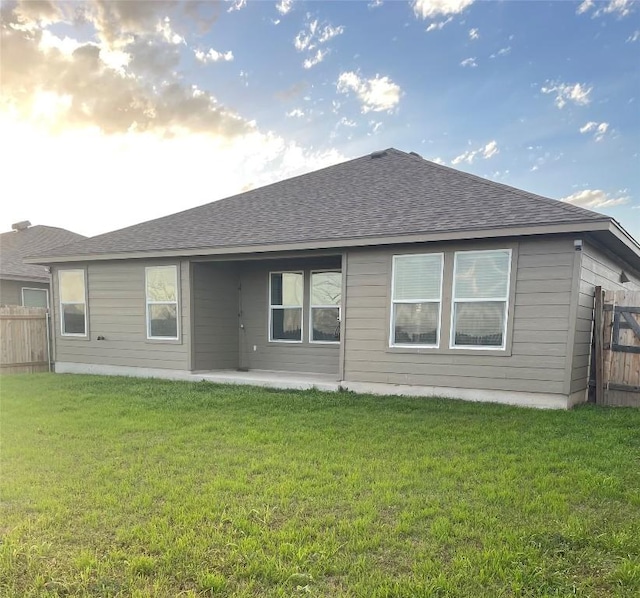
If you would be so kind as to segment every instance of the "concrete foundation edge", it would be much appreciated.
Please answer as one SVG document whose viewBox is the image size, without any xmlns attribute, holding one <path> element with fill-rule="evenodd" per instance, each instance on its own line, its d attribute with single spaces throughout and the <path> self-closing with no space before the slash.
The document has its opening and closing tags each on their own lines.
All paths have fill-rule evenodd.
<svg viewBox="0 0 640 598">
<path fill-rule="evenodd" d="M 192 381 L 199 381 L 203 380 L 215 383 L 250 385 L 284 389 L 306 390 L 314 388 L 319 390 L 328 391 L 346 390 L 362 394 L 389 395 L 417 397 L 438 397 L 478 402 L 487 402 L 547 409 L 568 409 L 586 400 L 586 391 L 580 391 L 569 395 L 515 391 L 454 388 L 447 387 L 402 385 L 343 381 L 339 383 L 328 383 L 306 380 L 304 374 L 279 379 L 276 372 L 263 374 L 252 372 L 253 376 L 248 379 L 228 373 L 215 374 L 215 372 L 197 373 L 181 370 L 176 370 L 100 364 L 87 364 L 68 362 L 56 362 L 55 373 L 107 375 Z"/>
<path fill-rule="evenodd" d="M 383 383 L 371 383 L 342 381 L 341 385 L 343 389 L 363 394 L 391 395 L 421 397 L 438 397 L 476 402 L 485 402 L 505 404 L 526 407 L 549 409 L 568 409 L 575 404 L 584 400 L 584 393 L 575 393 L 583 395 L 581 399 L 574 397 L 574 402 L 570 402 L 572 398 L 562 394 L 538 393 L 513 391 L 455 388 L 431 386 L 398 385 Z"/>
</svg>

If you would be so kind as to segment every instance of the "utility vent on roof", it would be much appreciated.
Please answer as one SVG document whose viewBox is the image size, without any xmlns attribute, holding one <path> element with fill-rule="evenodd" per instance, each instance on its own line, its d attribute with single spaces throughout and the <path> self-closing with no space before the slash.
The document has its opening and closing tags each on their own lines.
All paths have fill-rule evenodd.
<svg viewBox="0 0 640 598">
<path fill-rule="evenodd" d="M 12 230 L 19 231 L 25 230 L 31 226 L 31 225 L 30 221 L 26 220 L 25 221 L 21 221 L 13 224 L 11 226 Z"/>
<path fill-rule="evenodd" d="M 408 153 L 411 153 L 409 154 L 415 156 L 422 159 L 422 156 L 416 152 L 412 151 Z"/>
<path fill-rule="evenodd" d="M 370 157 L 372 158 L 370 159 L 374 159 L 383 157 L 387 155 L 387 151 L 386 150 L 382 150 L 380 151 L 376 151 L 371 153 Z"/>
</svg>

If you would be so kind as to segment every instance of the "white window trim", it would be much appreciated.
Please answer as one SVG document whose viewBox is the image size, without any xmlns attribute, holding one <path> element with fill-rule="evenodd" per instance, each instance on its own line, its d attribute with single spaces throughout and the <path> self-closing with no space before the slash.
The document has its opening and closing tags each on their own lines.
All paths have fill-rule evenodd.
<svg viewBox="0 0 640 598">
<path fill-rule="evenodd" d="M 313 324 L 312 309 L 338 309 L 338 326 L 341 323 L 342 313 L 341 303 L 330 305 L 318 305 L 312 304 L 313 284 L 313 275 L 318 274 L 332 272 L 341 273 L 341 269 L 322 269 L 318 270 L 313 270 L 310 272 L 309 289 L 309 343 L 313 344 L 317 344 L 340 345 L 341 339 L 334 341 L 323 341 L 313 340 Z M 341 298 L 343 290 L 341 285 Z"/>
<path fill-rule="evenodd" d="M 60 324 L 61 336 L 68 337 L 74 337 L 87 338 L 87 315 L 88 307 L 87 294 L 86 273 L 84 269 L 63 269 L 58 271 L 59 310 L 60 312 Z M 84 297 L 84 301 L 70 301 L 62 302 L 61 275 L 63 272 L 81 272 L 83 277 Z M 65 332 L 64 305 L 84 305 L 84 333 L 69 333 Z"/>
<path fill-rule="evenodd" d="M 45 292 L 46 296 L 46 308 L 49 309 L 49 293 L 48 289 L 44 288 L 22 287 L 21 290 L 21 298 L 23 308 L 24 306 L 24 292 L 25 290 L 34 291 Z"/>
<path fill-rule="evenodd" d="M 179 298 L 180 294 L 178 284 L 179 280 L 178 273 L 178 266 L 175 264 L 160 264 L 162 265 L 150 266 L 145 267 L 145 300 L 146 306 L 145 310 L 146 316 L 146 336 L 147 340 L 158 341 L 175 341 L 180 339 L 180 311 Z M 174 269 L 175 277 L 176 299 L 173 301 L 154 301 L 149 299 L 148 294 L 148 274 L 150 270 L 171 267 Z M 150 305 L 173 305 L 175 304 L 176 308 L 176 336 L 167 337 L 151 336 Z"/>
<path fill-rule="evenodd" d="M 269 271 L 268 298 L 269 311 L 268 316 L 268 336 L 269 342 L 278 343 L 299 344 L 303 342 L 304 336 L 304 305 L 305 283 L 305 278 L 304 271 L 292 270 Z M 302 275 L 302 304 L 294 306 L 272 305 L 272 274 L 298 274 Z M 291 309 L 289 308 L 301 309 L 301 333 L 300 340 L 272 339 L 272 317 L 273 309 Z"/>
<path fill-rule="evenodd" d="M 391 295 L 391 308 L 389 318 L 389 348 L 408 348 L 419 349 L 423 348 L 436 349 L 440 347 L 442 321 L 442 302 L 443 290 L 444 268 L 444 252 L 423 252 L 425 253 L 402 254 L 393 255 L 392 266 Z M 440 276 L 439 297 L 437 300 L 431 299 L 398 300 L 394 299 L 395 287 L 396 259 L 399 258 L 424 255 L 435 256 L 440 256 Z M 436 343 L 430 344 L 394 343 L 394 322 L 395 304 L 437 303 L 439 304 L 437 324 Z"/>
<path fill-rule="evenodd" d="M 451 349 L 460 350 L 485 351 L 505 351 L 507 343 L 507 330 L 508 326 L 510 305 L 511 273 L 513 257 L 513 252 L 511 248 L 497 248 L 499 249 L 483 250 L 455 251 L 454 256 L 451 302 L 451 310 L 450 333 L 449 345 Z M 497 298 L 476 298 L 460 300 L 456 300 L 456 290 L 457 254 L 474 254 L 504 252 L 508 252 L 509 256 L 507 275 L 507 284 L 505 296 Z M 497 302 L 505 303 L 505 311 L 504 324 L 502 332 L 502 346 L 487 346 L 455 345 L 455 303 L 472 303 L 474 302 L 480 303 Z"/>
</svg>

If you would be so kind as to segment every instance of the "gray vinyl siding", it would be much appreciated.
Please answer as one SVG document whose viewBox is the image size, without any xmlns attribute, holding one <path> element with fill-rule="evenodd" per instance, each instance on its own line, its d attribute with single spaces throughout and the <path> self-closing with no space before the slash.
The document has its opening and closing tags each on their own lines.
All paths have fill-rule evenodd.
<svg viewBox="0 0 640 598">
<path fill-rule="evenodd" d="M 576 329 L 573 350 L 573 360 L 571 374 L 571 393 L 586 390 L 589 377 L 589 372 L 595 286 L 600 286 L 605 290 L 627 290 L 636 291 L 640 290 L 640 279 L 621 261 L 616 259 L 603 250 L 588 242 L 584 242 L 582 253 L 579 284 L 578 305 L 576 315 Z M 631 281 L 623 285 L 620 281 L 620 275 L 623 270 Z"/>
<path fill-rule="evenodd" d="M 340 347 L 339 343 L 331 344 L 310 343 L 308 334 L 309 330 L 309 295 L 308 290 L 311 271 L 321 269 L 341 269 L 341 257 L 327 258 L 296 260 L 281 260 L 270 262 L 245 262 L 240 266 L 241 278 L 241 293 L 240 304 L 244 328 L 240 330 L 240 367 L 252 369 L 315 373 L 339 376 L 338 372 Z M 303 310 L 303 339 L 301 343 L 270 342 L 268 332 L 269 290 L 269 274 L 273 271 L 303 271 L 305 275 L 305 300 Z"/>
<path fill-rule="evenodd" d="M 190 369 L 190 313 L 189 262 L 162 260 L 127 260 L 129 261 L 99 262 L 69 265 L 69 269 L 85 268 L 88 300 L 87 311 L 87 337 L 69 337 L 61 335 L 57 271 L 67 267 L 57 267 L 54 271 L 54 289 L 52 307 L 55 335 L 56 361 L 62 362 L 186 370 Z M 180 339 L 176 341 L 147 340 L 146 323 L 145 267 L 166 264 L 177 265 L 180 291 L 179 304 Z M 98 336 L 103 336 L 106 340 L 97 340 Z"/>
<path fill-rule="evenodd" d="M 192 272 L 193 282 L 193 370 L 237 369 L 239 365 L 239 297 L 238 292 L 239 278 L 238 265 L 230 263 L 194 263 Z"/>
<path fill-rule="evenodd" d="M 574 251 L 571 239 L 538 237 L 520 241 L 465 244 L 445 244 L 413 245 L 409 248 L 349 250 L 346 297 L 345 380 L 356 382 L 373 382 L 459 388 L 538 392 L 562 394 L 567 361 Z M 389 349 L 390 285 L 393 253 L 445 252 L 445 261 L 452 251 L 474 249 L 498 249 L 514 247 L 511 318 L 506 351 L 475 351 L 450 349 L 448 337 L 451 295 L 451 278 L 445 266 L 443 293 L 441 342 L 439 350 Z"/>
<path fill-rule="evenodd" d="M 0 280 L 0 305 L 22 305 L 22 288 L 43 289 L 49 289 L 49 284 L 47 283 L 10 280 Z"/>
</svg>

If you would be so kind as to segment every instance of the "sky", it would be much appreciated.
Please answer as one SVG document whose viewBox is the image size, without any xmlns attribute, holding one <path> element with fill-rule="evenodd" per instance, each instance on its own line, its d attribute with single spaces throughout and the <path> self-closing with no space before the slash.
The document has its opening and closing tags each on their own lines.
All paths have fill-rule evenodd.
<svg viewBox="0 0 640 598">
<path fill-rule="evenodd" d="M 183 210 L 388 147 L 417 152 L 426 159 L 519 188 L 608 214 L 640 240 L 640 2 L 630 0 L 576 1 L 376 0 L 317 2 L 299 0 L 259 1 L 48 0 L 0 2 L 0 232 L 19 220 L 59 227 L 92 236 Z"/>
</svg>

